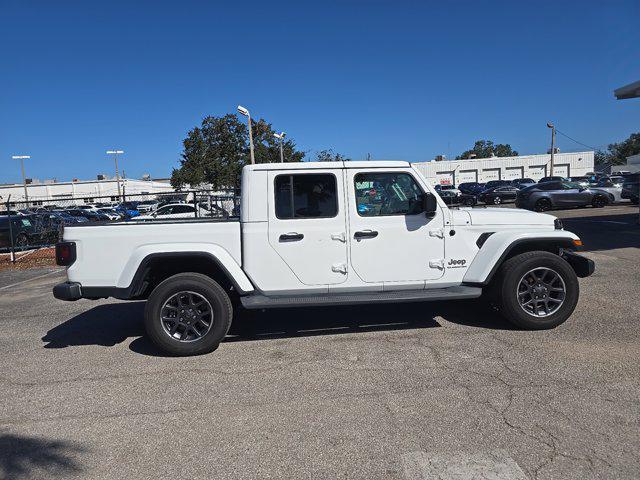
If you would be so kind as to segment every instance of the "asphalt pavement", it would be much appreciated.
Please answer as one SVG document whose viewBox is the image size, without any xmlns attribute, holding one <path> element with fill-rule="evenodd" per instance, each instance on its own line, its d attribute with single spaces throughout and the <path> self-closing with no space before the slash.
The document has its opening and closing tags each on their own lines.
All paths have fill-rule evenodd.
<svg viewBox="0 0 640 480">
<path fill-rule="evenodd" d="M 143 337 L 142 302 L 96 301 L 58 302 L 51 295 L 51 287 L 62 278 L 60 273 L 41 272 L 28 278 L 0 278 L 0 349 L 3 368 L 0 377 L 0 478 L 73 478 L 304 479 L 308 478 L 389 479 L 637 479 L 640 471 L 640 267 L 640 228 L 637 224 L 637 207 L 616 207 L 553 212 L 584 239 L 588 256 L 596 261 L 596 274 L 581 281 L 581 299 L 574 315 L 556 330 L 538 332 L 518 331 L 474 302 L 410 304 L 281 310 L 245 314 L 234 325 L 230 336 L 213 354 L 188 358 L 165 358 Z"/>
</svg>

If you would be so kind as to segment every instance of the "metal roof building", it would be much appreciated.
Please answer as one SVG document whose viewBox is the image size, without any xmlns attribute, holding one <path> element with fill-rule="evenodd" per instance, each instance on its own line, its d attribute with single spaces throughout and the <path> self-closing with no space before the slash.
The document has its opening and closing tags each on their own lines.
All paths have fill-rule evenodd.
<svg viewBox="0 0 640 480">
<path fill-rule="evenodd" d="M 550 154 L 528 155 L 509 157 L 498 157 L 462 160 L 448 160 L 412 163 L 432 184 L 443 184 L 458 185 L 465 182 L 486 182 L 492 180 L 511 180 L 519 178 L 530 178 L 538 180 L 546 176 L 556 175 L 565 177 L 574 176 L 582 176 L 594 171 L 594 151 L 566 153 L 554 153 L 554 172 L 550 173 Z"/>
</svg>

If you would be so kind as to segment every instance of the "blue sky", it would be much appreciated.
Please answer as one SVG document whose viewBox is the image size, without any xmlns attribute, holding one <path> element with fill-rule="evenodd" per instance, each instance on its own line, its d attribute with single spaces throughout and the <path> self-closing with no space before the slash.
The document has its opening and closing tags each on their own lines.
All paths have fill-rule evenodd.
<svg viewBox="0 0 640 480">
<path fill-rule="evenodd" d="M 602 146 L 640 130 L 640 100 L 615 101 L 612 90 L 640 79 L 638 56 L 640 4 L 637 0 L 625 2 L 440 2 L 362 1 L 273 2 L 155 1 L 51 2 L 0 0 L 0 183 L 20 181 L 20 169 L 10 155 L 31 154 L 26 173 L 33 178 L 93 178 L 96 173 L 113 174 L 113 164 L 103 152 L 116 146 L 127 151 L 120 162 L 128 177 L 168 175 L 177 164 L 184 135 L 206 115 L 222 115 L 243 104 L 294 139 L 309 154 L 329 147 L 352 158 L 428 160 L 441 153 L 455 156 L 481 138 L 510 144 L 522 154 L 545 152 L 550 139 L 546 121 L 554 121 L 560 130 L 589 145 Z M 560 136 L 558 145 L 564 151 L 585 149 Z"/>
</svg>

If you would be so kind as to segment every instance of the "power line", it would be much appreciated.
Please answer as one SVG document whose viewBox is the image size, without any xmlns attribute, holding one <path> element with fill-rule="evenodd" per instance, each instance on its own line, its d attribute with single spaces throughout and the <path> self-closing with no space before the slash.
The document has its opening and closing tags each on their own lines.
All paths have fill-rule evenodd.
<svg viewBox="0 0 640 480">
<path fill-rule="evenodd" d="M 575 139 L 564 133 L 560 131 L 556 128 L 556 132 L 576 143 L 583 146 L 595 151 L 601 149 L 586 144 Z M 598 147 L 604 147 L 607 145 L 601 145 Z"/>
</svg>

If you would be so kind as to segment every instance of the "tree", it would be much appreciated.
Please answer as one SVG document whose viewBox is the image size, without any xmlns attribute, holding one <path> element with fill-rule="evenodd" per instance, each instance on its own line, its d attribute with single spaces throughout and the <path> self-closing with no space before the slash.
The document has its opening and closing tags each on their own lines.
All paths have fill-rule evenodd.
<svg viewBox="0 0 640 480">
<path fill-rule="evenodd" d="M 608 145 L 607 151 L 598 150 L 595 154 L 595 164 L 602 166 L 626 164 L 626 158 L 633 155 L 640 153 L 640 132 L 630 134 L 629 138 L 619 143 L 613 143 Z"/>
<path fill-rule="evenodd" d="M 494 145 L 493 141 L 485 140 L 477 140 L 475 143 L 473 148 L 464 152 L 460 156 L 456 156 L 456 160 L 472 158 L 488 158 L 492 156 L 492 154 L 498 157 L 518 156 L 518 152 L 512 149 L 512 147 L 508 144 L 500 144 Z"/>
<path fill-rule="evenodd" d="M 171 183 L 174 188 L 180 189 L 187 185 L 194 187 L 206 184 L 215 190 L 227 188 L 239 188 L 242 167 L 250 162 L 248 130 L 247 125 L 231 113 L 221 117 L 209 116 L 203 119 L 200 127 L 196 127 L 189 131 L 183 142 L 183 151 L 181 155 L 180 166 L 172 171 Z M 255 159 L 257 163 L 280 162 L 279 144 L 273 135 L 275 133 L 269 123 L 261 119 L 252 123 Z M 283 144 L 284 157 L 286 162 L 298 162 L 304 158 L 305 153 L 297 150 L 294 140 L 288 139 Z"/>
<path fill-rule="evenodd" d="M 324 150 L 318 152 L 316 156 L 316 161 L 320 162 L 337 161 L 348 161 L 349 159 L 342 155 L 338 153 L 334 153 L 332 149 Z"/>
</svg>

